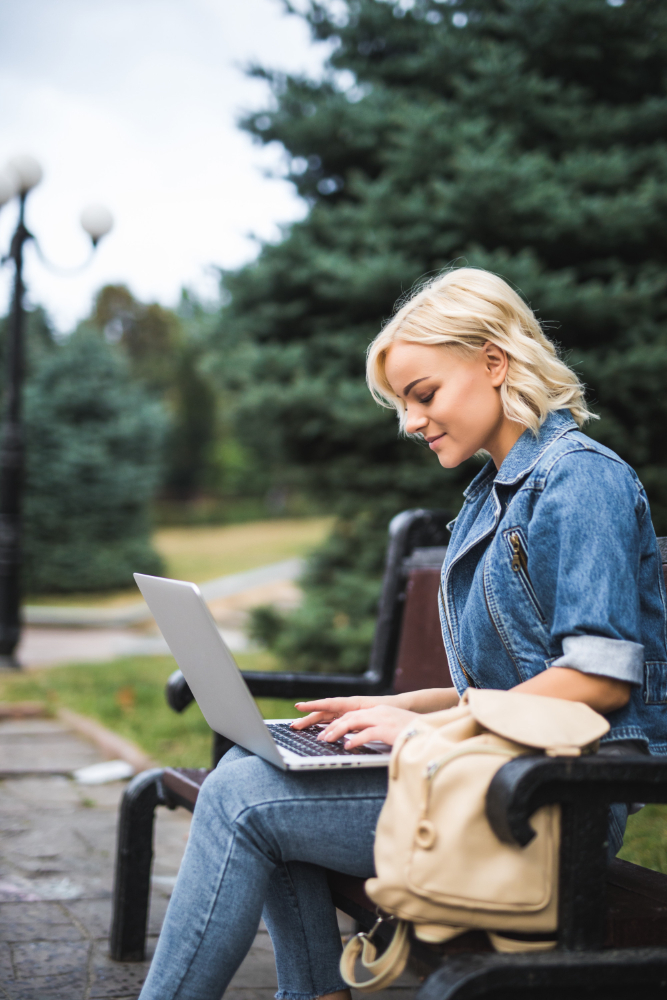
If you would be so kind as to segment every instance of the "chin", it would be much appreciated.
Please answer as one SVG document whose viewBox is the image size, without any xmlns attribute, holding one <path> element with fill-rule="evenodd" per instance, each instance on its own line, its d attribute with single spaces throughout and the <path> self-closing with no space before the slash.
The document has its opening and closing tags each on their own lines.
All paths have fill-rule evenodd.
<svg viewBox="0 0 667 1000">
<path fill-rule="evenodd" d="M 438 459 L 439 463 L 443 468 L 450 469 L 455 468 L 461 464 L 465 460 L 464 456 L 448 454 L 442 454 L 438 453 Z"/>
<path fill-rule="evenodd" d="M 442 467 L 448 469 L 452 469 L 457 467 L 475 454 L 475 451 L 466 451 L 459 449 L 445 448 L 441 451 L 436 452 L 439 462 Z"/>
</svg>

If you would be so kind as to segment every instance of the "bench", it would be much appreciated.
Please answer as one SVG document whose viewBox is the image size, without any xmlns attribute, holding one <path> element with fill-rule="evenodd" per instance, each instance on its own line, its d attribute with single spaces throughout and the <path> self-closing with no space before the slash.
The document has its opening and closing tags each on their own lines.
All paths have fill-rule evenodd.
<svg viewBox="0 0 667 1000">
<path fill-rule="evenodd" d="M 442 946 L 411 942 L 411 965 L 425 980 L 419 1000 L 472 997 L 557 999 L 568 989 L 573 997 L 667 997 L 667 876 L 618 859 L 606 864 L 607 807 L 618 801 L 667 802 L 667 758 L 623 757 L 548 758 L 543 756 L 516 759 L 499 769 L 487 795 L 487 814 L 500 839 L 524 845 L 531 839 L 530 816 L 542 804 L 560 802 L 562 813 L 558 946 L 553 952 L 494 954 L 483 932 L 472 931 Z M 441 511 L 405 511 L 392 520 L 376 629 L 368 670 L 359 677 L 276 673 L 243 673 L 254 696 L 296 698 L 399 692 L 452 684 L 440 633 L 437 604 L 440 571 L 446 548 L 448 515 Z M 138 775 L 127 787 L 120 810 L 110 957 L 120 961 L 138 961 L 144 958 L 150 882 L 154 812 L 157 805 L 193 809 L 208 769 L 156 768 Z M 375 922 L 375 907 L 365 895 L 363 880 L 331 871 L 327 874 L 334 904 L 366 930 Z M 167 700 L 176 711 L 183 711 L 193 698 L 180 671 L 174 672 L 167 685 Z M 222 736 L 213 734 L 213 767 L 232 744 Z M 667 578 L 667 538 L 659 541 Z"/>
</svg>

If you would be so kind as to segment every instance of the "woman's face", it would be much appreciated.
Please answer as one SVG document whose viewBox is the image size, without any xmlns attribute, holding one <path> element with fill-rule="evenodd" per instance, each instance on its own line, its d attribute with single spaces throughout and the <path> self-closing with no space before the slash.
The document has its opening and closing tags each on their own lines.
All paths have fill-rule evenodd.
<svg viewBox="0 0 667 1000">
<path fill-rule="evenodd" d="M 409 434 L 421 433 L 444 468 L 454 468 L 483 448 L 490 453 L 498 468 L 509 450 L 525 428 L 506 419 L 501 403 L 500 388 L 507 372 L 507 356 L 502 350 L 488 343 L 480 350 L 468 354 L 449 345 L 431 346 L 397 340 L 388 351 L 385 363 L 386 377 L 396 395 L 403 399 L 407 409 L 405 428 Z"/>
</svg>

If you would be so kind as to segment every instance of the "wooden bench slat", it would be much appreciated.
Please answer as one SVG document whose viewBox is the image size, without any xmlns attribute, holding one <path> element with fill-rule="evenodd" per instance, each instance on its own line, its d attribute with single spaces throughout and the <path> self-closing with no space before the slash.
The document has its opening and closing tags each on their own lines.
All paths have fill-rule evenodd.
<svg viewBox="0 0 667 1000">
<path fill-rule="evenodd" d="M 186 808 L 190 805 L 193 810 L 202 784 L 210 771 L 207 769 L 165 768 L 162 774 L 162 783 L 165 789 L 174 794 L 181 801 L 177 802 Z"/>
<path fill-rule="evenodd" d="M 609 865 L 607 881 L 611 884 L 651 899 L 667 907 L 667 875 L 629 862 L 616 857 Z"/>
<path fill-rule="evenodd" d="M 452 687 L 453 683 L 450 674 L 447 657 L 442 640 L 438 608 L 438 594 L 440 582 L 440 568 L 414 568 L 409 572 L 405 593 L 405 601 L 393 683 L 392 688 L 396 694 L 428 688 Z"/>
</svg>

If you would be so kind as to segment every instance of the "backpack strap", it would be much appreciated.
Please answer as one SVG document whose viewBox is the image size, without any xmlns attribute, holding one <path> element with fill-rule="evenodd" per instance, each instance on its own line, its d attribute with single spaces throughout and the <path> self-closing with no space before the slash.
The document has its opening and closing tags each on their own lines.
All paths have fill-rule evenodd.
<svg viewBox="0 0 667 1000">
<path fill-rule="evenodd" d="M 340 962 L 340 971 L 343 979 L 348 985 L 362 992 L 375 992 L 383 989 L 401 975 L 406 966 L 410 947 L 408 936 L 409 922 L 398 920 L 391 942 L 381 956 L 377 958 L 377 949 L 372 940 L 372 936 L 382 921 L 381 917 L 369 934 L 362 932 L 351 938 L 345 946 Z M 360 956 L 363 967 L 372 975 L 370 979 L 360 982 L 355 981 L 355 965 Z"/>
</svg>

